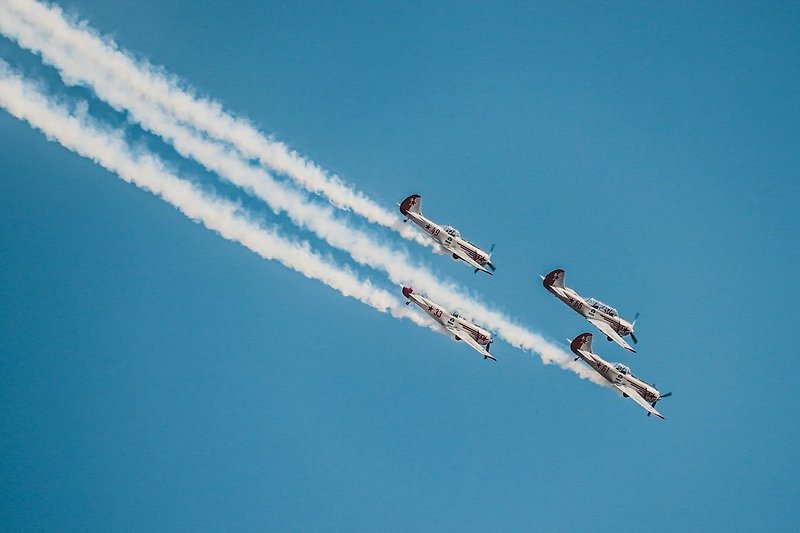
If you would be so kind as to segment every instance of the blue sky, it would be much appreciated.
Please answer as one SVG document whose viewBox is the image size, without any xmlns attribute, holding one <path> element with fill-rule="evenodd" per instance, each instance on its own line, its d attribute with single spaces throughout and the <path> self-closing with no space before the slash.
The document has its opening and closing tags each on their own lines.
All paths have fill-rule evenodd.
<svg viewBox="0 0 800 533">
<path fill-rule="evenodd" d="M 426 215 L 454 225 L 478 245 L 496 243 L 497 274 L 491 279 L 417 247 L 410 250 L 444 277 L 457 281 L 548 338 L 559 340 L 590 329 L 542 288 L 537 274 L 564 267 L 571 287 L 615 305 L 626 317 L 638 312 L 639 355 L 631 356 L 609 343 L 596 343 L 596 351 L 675 395 L 658 405 L 668 420 L 648 419 L 636 405 L 500 342 L 493 349 L 499 363 L 484 362 L 466 347 L 375 311 L 208 232 L 159 200 L 53 143 L 4 112 L 0 113 L 0 229 L 0 523 L 5 530 L 533 530 L 795 530 L 798 526 L 798 439 L 793 302 L 800 296 L 796 279 L 800 153 L 800 12 L 791 3 L 570 3 L 482 5 L 330 2 L 307 6 L 250 2 L 202 3 L 136 1 L 64 3 L 126 48 L 174 73 L 389 207 L 414 191 L 424 195 Z M 0 57 L 63 95 L 90 97 L 88 91 L 60 89 L 55 73 L 10 41 L 0 38 Z M 151 138 L 161 155 L 198 180 L 210 178 Z M 124 118 L 92 101 L 96 115 L 120 123 Z"/>
</svg>

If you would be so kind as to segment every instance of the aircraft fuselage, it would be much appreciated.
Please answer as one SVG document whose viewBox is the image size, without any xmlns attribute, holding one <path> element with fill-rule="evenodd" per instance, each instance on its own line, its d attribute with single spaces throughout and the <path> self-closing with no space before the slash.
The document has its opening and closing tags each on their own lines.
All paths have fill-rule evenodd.
<svg viewBox="0 0 800 533">
<path fill-rule="evenodd" d="M 608 381 L 617 385 L 627 385 L 638 391 L 641 397 L 650 404 L 659 398 L 659 393 L 657 389 L 631 374 L 618 370 L 616 364 L 604 360 L 596 354 L 591 354 L 591 357 L 587 356 L 583 353 L 575 352 L 578 356 Z"/>
<path fill-rule="evenodd" d="M 600 306 L 592 306 L 587 298 L 580 295 L 574 290 L 563 285 L 563 281 L 564 271 L 559 269 L 552 272 L 543 278 L 543 286 L 550 292 L 580 315 L 590 320 L 599 319 L 606 323 L 622 337 L 631 334 L 633 330 L 633 325 L 629 322 L 618 315 L 608 313 Z"/>
<path fill-rule="evenodd" d="M 631 333 L 632 327 L 630 323 L 624 319 L 618 316 L 609 314 L 600 309 L 593 307 L 587 303 L 587 299 L 583 297 L 571 288 L 566 287 L 562 289 L 547 287 L 550 292 L 580 315 L 588 319 L 598 319 L 602 320 L 608 324 L 621 336 L 625 336 Z"/>
<path fill-rule="evenodd" d="M 632 399 L 649 413 L 663 419 L 665 417 L 654 408 L 659 400 L 671 394 L 661 395 L 656 388 L 633 375 L 628 367 L 620 363 L 609 363 L 592 351 L 592 333 L 582 333 L 570 342 L 570 348 L 573 353 L 594 369 L 598 373 L 611 383 L 614 388 L 625 397 Z"/>
<path fill-rule="evenodd" d="M 492 342 L 492 337 L 490 332 L 478 326 L 455 314 L 449 312 L 434 302 L 423 296 L 419 295 L 408 289 L 404 288 L 403 293 L 409 301 L 413 302 L 437 322 L 446 328 L 454 328 L 460 331 L 465 335 L 470 335 L 479 345 L 485 345 Z"/>
<path fill-rule="evenodd" d="M 425 217 L 419 209 L 421 199 L 420 195 L 411 195 L 400 204 L 401 213 L 439 244 L 443 252 L 450 253 L 455 260 L 462 260 L 470 265 L 491 275 L 492 273 L 487 267 L 494 269 L 490 258 L 490 254 L 461 237 L 459 232 L 450 226 L 442 226 Z"/>
</svg>

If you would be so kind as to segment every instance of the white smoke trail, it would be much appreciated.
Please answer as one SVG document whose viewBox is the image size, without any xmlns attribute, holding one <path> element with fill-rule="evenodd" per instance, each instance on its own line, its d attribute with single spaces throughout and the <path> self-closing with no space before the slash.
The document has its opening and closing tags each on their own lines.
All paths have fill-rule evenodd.
<svg viewBox="0 0 800 533">
<path fill-rule="evenodd" d="M 429 296 L 449 306 L 457 307 L 492 329 L 512 345 L 538 353 L 545 363 L 554 363 L 574 371 L 583 377 L 599 382 L 597 375 L 583 365 L 574 363 L 569 355 L 540 336 L 514 323 L 506 317 L 464 295 L 452 284 L 443 283 L 428 271 L 410 264 L 403 253 L 376 244 L 371 237 L 344 224 L 335 218 L 330 210 L 308 202 L 302 195 L 274 180 L 263 170 L 252 167 L 219 145 L 204 139 L 177 123 L 169 113 L 142 98 L 142 93 L 128 89 L 141 85 L 140 76 L 153 75 L 152 71 L 140 72 L 132 62 L 133 70 L 124 72 L 125 84 L 116 83 L 119 75 L 108 77 L 103 69 L 104 62 L 92 63 L 92 59 L 103 54 L 91 47 L 76 49 L 71 43 L 75 41 L 84 43 L 79 34 L 86 31 L 63 22 L 66 30 L 60 24 L 40 29 L 37 21 L 15 17 L 14 12 L 0 12 L 0 30 L 24 46 L 42 54 L 43 58 L 61 71 L 65 80 L 79 80 L 91 86 L 99 96 L 117 107 L 128 110 L 145 127 L 170 140 L 181 153 L 197 160 L 210 169 L 251 191 L 264 200 L 276 211 L 286 211 L 295 223 L 308 228 L 337 248 L 348 251 L 357 262 L 385 270 L 394 282 L 414 285 L 428 292 Z M 50 10 L 45 15 L 61 17 L 60 10 Z M 109 46 L 91 40 L 90 46 Z M 61 36 L 61 31 L 68 32 L 68 38 Z"/>
<path fill-rule="evenodd" d="M 25 121 L 65 147 L 87 158 L 119 176 L 123 180 L 153 193 L 172 205 L 188 217 L 229 240 L 237 242 L 264 258 L 275 260 L 311 279 L 318 280 L 346 296 L 354 298 L 377 310 L 399 318 L 407 318 L 424 327 L 430 327 L 430 322 L 407 309 L 395 296 L 360 279 L 351 271 L 339 267 L 312 251 L 307 242 L 292 242 L 252 220 L 235 204 L 203 192 L 189 182 L 181 179 L 172 174 L 157 157 L 142 150 L 132 151 L 122 138 L 120 133 L 102 129 L 81 112 L 73 113 L 45 97 L 34 84 L 10 72 L 6 64 L 0 61 L 0 106 L 17 118 Z"/>
<path fill-rule="evenodd" d="M 18 22 L 24 20 L 36 25 L 39 30 L 58 38 L 62 46 L 68 46 L 89 63 L 96 65 L 115 83 L 125 85 L 127 91 L 139 99 L 146 99 L 172 114 L 177 121 L 186 123 L 215 139 L 229 143 L 248 159 L 254 159 L 293 179 L 308 191 L 325 196 L 335 207 L 350 210 L 372 222 L 395 230 L 405 238 L 426 246 L 434 246 L 431 241 L 400 222 L 396 213 L 388 211 L 343 182 L 336 176 L 332 176 L 282 143 L 265 137 L 247 121 L 231 116 L 216 102 L 195 96 L 192 92 L 183 89 L 175 78 L 166 76 L 162 71 L 119 50 L 114 42 L 87 29 L 83 24 L 77 25 L 69 22 L 58 6 L 48 6 L 33 1 L 3 0 L 5 8 L 0 16 L 4 32 L 22 41 L 24 29 Z M 75 81 L 86 81 L 91 72 L 75 72 Z"/>
</svg>

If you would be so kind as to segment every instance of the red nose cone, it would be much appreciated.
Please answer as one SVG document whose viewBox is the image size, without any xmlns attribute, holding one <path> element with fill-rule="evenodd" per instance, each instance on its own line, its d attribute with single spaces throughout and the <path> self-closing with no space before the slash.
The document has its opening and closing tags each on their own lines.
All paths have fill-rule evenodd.
<svg viewBox="0 0 800 533">
<path fill-rule="evenodd" d="M 402 291 L 403 295 L 407 298 L 410 298 L 410 295 L 413 291 L 414 290 L 409 287 L 403 287 Z"/>
</svg>

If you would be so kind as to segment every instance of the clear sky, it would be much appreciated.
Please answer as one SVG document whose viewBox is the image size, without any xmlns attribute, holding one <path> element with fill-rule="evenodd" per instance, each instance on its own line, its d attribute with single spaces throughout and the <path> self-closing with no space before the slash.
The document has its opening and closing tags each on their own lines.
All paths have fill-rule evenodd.
<svg viewBox="0 0 800 533">
<path fill-rule="evenodd" d="M 796 3 L 684 2 L 413 3 L 71 1 L 63 5 L 140 56 L 166 68 L 389 207 L 410 193 L 423 193 L 427 216 L 456 226 L 477 245 L 496 243 L 496 276 L 473 275 L 468 268 L 409 244 L 410 250 L 446 279 L 454 280 L 556 342 L 591 328 L 542 289 L 538 274 L 563 266 L 569 285 L 617 307 L 625 317 L 640 312 L 637 356 L 597 338 L 594 349 L 675 395 L 658 405 L 668 420 L 649 418 L 633 403 L 499 341 L 493 348 L 499 362 L 483 361 L 465 346 L 375 311 L 210 233 L 161 201 L 53 143 L 3 111 L 0 119 L 0 530 L 451 530 L 464 531 L 597 530 L 798 530 L 797 326 L 800 169 L 800 12 Z M 59 89 L 55 72 L 8 40 L 0 38 L 0 58 L 65 94 L 92 97 L 87 91 Z M 201 172 L 152 139 L 160 153 L 191 175 Z M 96 115 L 120 123 L 124 118 L 93 100 Z M 359 269 L 391 290 L 382 274 Z"/>
</svg>

